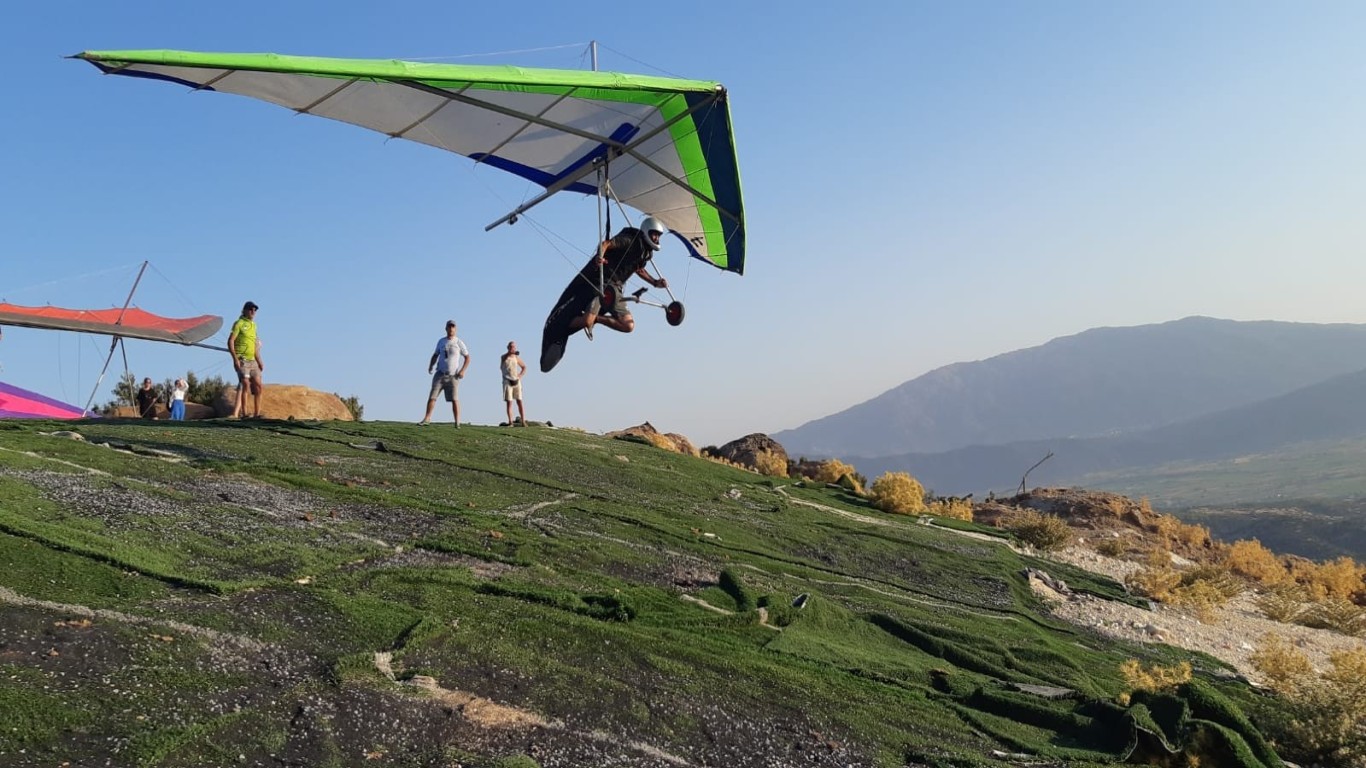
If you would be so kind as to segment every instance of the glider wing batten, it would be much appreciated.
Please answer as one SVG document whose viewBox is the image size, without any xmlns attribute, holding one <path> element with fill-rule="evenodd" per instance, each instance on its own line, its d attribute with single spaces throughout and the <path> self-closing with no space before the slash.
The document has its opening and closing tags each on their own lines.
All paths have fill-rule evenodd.
<svg viewBox="0 0 1366 768">
<path fill-rule="evenodd" d="M 688 246 L 690 254 L 728 271 L 744 272 L 744 232 L 741 196 L 726 91 L 716 82 L 605 72 L 414 62 L 157 50 L 143 51 L 87 52 L 78 55 L 106 73 L 181 83 L 189 87 L 247 96 L 300 112 L 352 124 L 462 155 L 533 181 L 551 192 L 597 193 L 590 173 L 592 160 L 608 156 L 612 190 L 621 202 L 658 215 Z"/>
</svg>

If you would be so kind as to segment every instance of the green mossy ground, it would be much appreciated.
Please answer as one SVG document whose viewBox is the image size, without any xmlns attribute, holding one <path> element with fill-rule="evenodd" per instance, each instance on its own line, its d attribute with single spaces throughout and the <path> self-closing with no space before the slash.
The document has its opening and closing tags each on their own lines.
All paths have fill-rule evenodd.
<svg viewBox="0 0 1366 768">
<path fill-rule="evenodd" d="M 1111 599 L 1127 599 L 1121 586 L 1100 577 L 1019 555 L 1006 546 L 881 513 L 842 491 L 806 488 L 635 443 L 546 428 L 445 430 L 386 423 L 187 422 L 154 424 L 108 421 L 77 424 L 83 442 L 46 434 L 70 424 L 0 424 L 0 740 L 0 764 L 47 765 L 108 757 L 115 765 L 168 766 L 217 764 L 402 765 L 1007 765 L 1026 754 L 1046 764 L 1106 764 L 1130 755 L 1141 726 L 1159 730 L 1175 748 L 1216 749 L 1254 767 L 1276 761 L 1239 706 L 1251 696 L 1209 657 L 1193 658 L 1203 683 L 1190 689 L 1189 717 L 1160 729 L 1146 707 L 1118 708 L 1120 662 L 1174 663 L 1191 655 L 1164 646 L 1125 647 L 1047 617 L 1020 572 L 1040 566 L 1078 588 Z M 417 677 L 539 717 L 545 726 L 493 725 L 404 683 Z M 1057 686 L 1075 692 L 1058 700 L 1020 692 L 1019 685 Z M 389 653 L 393 680 L 374 666 L 375 652 Z"/>
</svg>

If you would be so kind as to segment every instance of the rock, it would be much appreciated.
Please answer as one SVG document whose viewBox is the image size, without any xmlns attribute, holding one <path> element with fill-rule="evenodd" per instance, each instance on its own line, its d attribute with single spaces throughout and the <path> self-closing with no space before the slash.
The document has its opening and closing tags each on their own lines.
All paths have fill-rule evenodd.
<svg viewBox="0 0 1366 768">
<path fill-rule="evenodd" d="M 334 421 L 354 421 L 351 412 L 337 395 L 319 391 L 300 385 L 278 384 L 265 384 L 261 396 L 261 417 L 271 419 L 284 419 Z M 237 387 L 227 387 L 215 402 L 214 410 L 218 417 L 231 416 L 237 394 Z M 247 401 L 247 411 L 251 410 L 253 403 L 250 394 Z"/>
<path fill-rule="evenodd" d="M 762 470 L 758 456 L 766 454 L 777 458 L 785 468 L 788 462 L 787 452 L 781 444 L 763 433 L 754 433 L 732 441 L 716 449 L 716 455 L 738 464 L 758 470 Z"/>
<path fill-rule="evenodd" d="M 640 425 L 616 431 L 606 433 L 603 437 L 646 443 L 662 449 L 698 457 L 698 451 L 685 436 L 675 433 L 661 433 L 647 421 Z"/>
</svg>

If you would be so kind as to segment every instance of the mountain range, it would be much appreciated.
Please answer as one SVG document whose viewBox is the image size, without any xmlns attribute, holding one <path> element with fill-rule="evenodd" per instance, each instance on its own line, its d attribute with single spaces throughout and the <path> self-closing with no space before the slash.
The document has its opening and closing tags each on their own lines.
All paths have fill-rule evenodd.
<svg viewBox="0 0 1366 768">
<path fill-rule="evenodd" d="M 985 360 L 939 368 L 852 408 L 774 435 L 793 456 L 842 458 L 870 479 L 891 471 L 908 472 L 938 495 L 998 494 L 1028 487 L 1074 485 L 1148 498 L 1160 509 L 1208 526 L 1220 539 L 1257 538 L 1276 551 L 1323 559 L 1346 555 L 1366 560 L 1366 536 L 1357 535 L 1366 495 L 1366 387 L 1366 325 L 1236 321 L 1191 317 L 1167 323 L 1123 328 L 1098 328 Z"/>
<path fill-rule="evenodd" d="M 873 458 L 939 453 L 979 446 L 1002 446 L 1029 440 L 1080 439 L 1141 432 L 1268 400 L 1366 367 L 1366 325 L 1293 323 L 1274 321 L 1241 322 L 1197 316 L 1155 325 L 1098 328 L 979 361 L 958 363 L 933 370 L 854 407 L 772 435 L 793 455 Z"/>
</svg>

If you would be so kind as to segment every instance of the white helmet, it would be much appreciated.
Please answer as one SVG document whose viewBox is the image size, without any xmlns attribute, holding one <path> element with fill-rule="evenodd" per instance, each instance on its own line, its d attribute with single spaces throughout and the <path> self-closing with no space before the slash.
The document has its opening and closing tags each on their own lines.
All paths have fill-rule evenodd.
<svg viewBox="0 0 1366 768">
<path fill-rule="evenodd" d="M 661 239 L 668 231 L 667 227 L 660 220 L 653 216 L 646 216 L 641 222 L 638 228 L 645 236 L 645 243 L 651 250 L 658 251 L 661 245 L 653 239 L 649 237 L 649 232 L 658 232 Z"/>
</svg>

